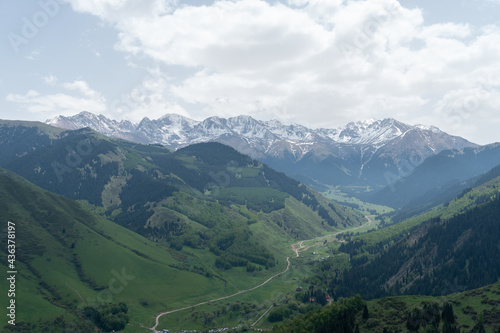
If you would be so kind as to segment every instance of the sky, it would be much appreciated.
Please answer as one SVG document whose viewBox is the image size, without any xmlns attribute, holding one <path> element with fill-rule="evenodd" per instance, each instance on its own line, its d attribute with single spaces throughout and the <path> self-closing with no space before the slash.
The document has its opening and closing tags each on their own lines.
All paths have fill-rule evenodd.
<svg viewBox="0 0 500 333">
<path fill-rule="evenodd" d="M 138 122 L 144 117 L 156 119 L 168 113 L 176 113 L 198 120 L 213 116 L 225 117 L 247 115 L 262 120 L 277 119 L 285 123 L 297 123 L 314 128 L 336 128 L 353 121 L 391 117 L 410 124 L 434 125 L 447 132 L 480 144 L 500 142 L 500 0 L 272 0 L 36 0 L 2 0 L 0 7 L 0 119 L 45 121 L 58 115 L 71 116 L 84 110 L 118 120 L 125 119 Z"/>
</svg>

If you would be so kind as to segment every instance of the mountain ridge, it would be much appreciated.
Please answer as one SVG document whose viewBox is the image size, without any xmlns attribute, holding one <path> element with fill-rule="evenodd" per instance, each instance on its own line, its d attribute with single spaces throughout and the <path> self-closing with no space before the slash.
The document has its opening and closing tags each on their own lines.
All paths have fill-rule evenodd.
<svg viewBox="0 0 500 333">
<path fill-rule="evenodd" d="M 137 125 L 125 120 L 119 122 L 84 111 L 72 117 L 59 116 L 46 121 L 47 124 L 68 129 L 74 129 L 88 127 L 104 135 L 145 144 L 160 144 L 170 149 L 175 150 L 191 144 L 213 141 L 222 143 L 263 162 L 278 170 L 303 181 L 310 185 L 365 185 L 383 187 L 388 185 L 387 173 L 398 175 L 409 164 L 413 167 L 418 166 L 423 160 L 444 150 L 478 146 L 462 138 L 450 135 L 433 126 L 417 125 L 408 125 L 391 118 L 352 122 L 343 127 L 313 129 L 297 124 L 286 125 L 278 120 L 261 121 L 248 116 L 240 116 L 227 118 L 211 117 L 199 122 L 177 114 L 167 114 L 155 120 L 144 117 Z"/>
<path fill-rule="evenodd" d="M 213 140 L 215 136 L 237 134 L 249 139 L 256 138 L 271 137 L 275 139 L 285 139 L 295 143 L 309 143 L 323 139 L 328 139 L 336 143 L 373 145 L 378 148 L 397 137 L 404 135 L 409 130 L 416 130 L 431 131 L 435 133 L 444 133 L 438 127 L 419 124 L 415 125 L 409 125 L 392 118 L 385 118 L 381 120 L 372 119 L 350 122 L 344 126 L 333 128 L 311 128 L 298 124 L 285 124 L 276 119 L 265 121 L 257 120 L 250 116 L 244 115 L 226 118 L 212 116 L 200 121 L 194 120 L 178 114 L 168 113 L 157 119 L 151 119 L 145 116 L 138 124 L 127 120 L 118 121 L 86 111 L 83 111 L 73 116 L 59 116 L 46 120 L 45 123 L 56 127 L 72 130 L 88 127 L 102 134 L 113 137 L 115 135 L 120 138 L 127 139 L 128 135 L 133 136 L 134 131 L 143 134 L 150 132 L 148 126 L 164 132 L 162 137 L 157 136 L 150 138 L 152 143 L 161 144 L 171 149 L 175 150 L 198 141 Z M 188 130 L 196 131 L 200 133 L 197 140 L 186 142 L 185 139 L 189 138 L 193 139 L 193 135 L 184 132 Z M 206 134 L 205 138 L 200 134 Z M 134 141 L 131 136 L 130 141 Z"/>
</svg>

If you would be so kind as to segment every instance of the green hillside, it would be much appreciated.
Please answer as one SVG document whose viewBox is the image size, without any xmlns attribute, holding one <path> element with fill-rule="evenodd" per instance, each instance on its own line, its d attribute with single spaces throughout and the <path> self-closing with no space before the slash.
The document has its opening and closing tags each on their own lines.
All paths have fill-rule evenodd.
<svg viewBox="0 0 500 333">
<path fill-rule="evenodd" d="M 189 146 L 174 152 L 157 145 L 143 145 L 105 137 L 90 130 L 60 131 L 34 123 L 4 122 L 0 124 L 0 152 L 2 156 L 0 174 L 0 219 L 5 232 L 16 233 L 16 332 L 91 332 L 98 327 L 104 331 L 142 332 L 157 328 L 210 330 L 223 327 L 268 328 L 283 322 L 278 331 L 294 332 L 389 332 L 418 331 L 409 320 L 434 331 L 481 331 L 477 323 L 482 322 L 488 332 L 496 329 L 497 282 L 500 275 L 498 238 L 500 209 L 500 180 L 497 169 L 466 184 L 477 184 L 445 204 L 415 216 L 413 211 L 392 212 L 377 216 L 376 206 L 363 206 L 369 217 L 355 209 L 360 203 L 347 200 L 349 207 L 336 203 L 297 181 L 222 144 L 206 143 Z M 431 316 L 448 309 L 450 303 L 454 307 L 456 323 L 432 322 Z M 1 242 L 1 269 L 8 270 L 7 238 Z M 465 291 L 458 296 L 430 297 Z M 11 332 L 13 327 L 6 325 L 3 330 Z M 475 290 L 489 284 L 494 284 L 487 289 Z M 336 301 L 329 307 L 330 296 Z M 4 279 L 6 291 L 10 282 Z"/>
<path fill-rule="evenodd" d="M 463 191 L 459 196 L 445 204 L 435 207 L 427 212 L 413 216 L 409 213 L 410 217 L 398 223 L 393 222 L 390 218 L 382 217 L 383 222 L 382 225 L 387 224 L 393 224 L 378 231 L 358 236 L 352 240 L 359 244 L 363 244 L 362 248 L 369 252 L 373 250 L 393 243 L 417 228 L 425 222 L 437 218 L 448 219 L 465 212 L 474 207 L 488 202 L 496 198 L 500 189 L 500 177 L 496 177 L 492 179 L 487 178 L 477 186 Z"/>
<path fill-rule="evenodd" d="M 457 291 L 477 288 L 497 281 L 500 274 L 500 268 L 496 259 L 498 255 L 497 236 L 500 232 L 497 216 L 500 216 L 500 200 L 498 194 L 500 178 L 495 178 L 480 186 L 465 192 L 452 202 L 434 210 L 390 227 L 355 237 L 349 242 L 341 245 L 337 250 L 350 256 L 348 265 L 332 267 L 323 266 L 322 270 L 328 269 L 329 274 L 321 274 L 321 280 L 328 286 L 328 290 L 332 295 L 343 296 L 359 294 L 368 299 L 392 295 L 409 294 L 440 295 L 447 285 L 455 281 L 463 288 Z"/>
<path fill-rule="evenodd" d="M 399 223 L 388 218 L 400 215 L 388 214 L 378 217 L 380 229 L 356 236 L 352 232 L 337 236 L 337 241 L 315 247 L 327 259 L 312 262 L 314 275 L 303 280 L 304 291 L 295 294 L 296 303 L 281 303 L 274 307 L 262 327 L 277 325 L 277 332 L 478 332 L 497 332 L 500 328 L 500 314 L 497 308 L 500 303 L 500 286 L 497 281 L 500 276 L 500 267 L 497 259 L 500 255 L 498 245 L 500 206 L 498 167 L 470 182 L 477 187 L 467 189 L 452 201 Z M 325 294 L 331 295 L 338 302 L 323 308 L 319 306 Z M 454 322 L 445 322 L 443 315 L 444 307 L 453 308 Z M 345 299 L 358 294 L 371 301 L 366 302 L 369 315 L 365 317 L 362 299 Z M 311 312 L 301 315 L 304 305 L 308 305 Z M 406 296 L 384 297 L 389 295 L 410 295 Z M 309 302 L 311 297 L 316 298 L 314 303 Z"/>
<path fill-rule="evenodd" d="M 17 288 L 16 293 L 18 329 L 25 321 L 36 326 L 24 325 L 27 332 L 37 332 L 47 325 L 53 325 L 51 332 L 61 331 L 66 327 L 80 327 L 84 331 L 92 324 L 81 319 L 84 306 L 94 306 L 100 303 L 110 303 L 125 302 L 128 309 L 130 331 L 149 323 L 151 317 L 166 308 L 180 306 L 199 296 L 215 296 L 231 291 L 220 278 L 209 277 L 193 269 L 176 269 L 187 262 L 177 254 L 90 212 L 77 203 L 27 184 L 23 184 L 4 175 L 0 175 L 0 218 L 5 233 L 8 221 L 15 223 L 16 245 Z M 6 243 L 4 238 L 1 245 L 2 269 L 7 272 Z M 6 304 L 5 294 L 2 303 Z M 43 321 L 55 321 L 50 324 Z M 42 323 L 38 324 L 41 317 Z"/>
</svg>

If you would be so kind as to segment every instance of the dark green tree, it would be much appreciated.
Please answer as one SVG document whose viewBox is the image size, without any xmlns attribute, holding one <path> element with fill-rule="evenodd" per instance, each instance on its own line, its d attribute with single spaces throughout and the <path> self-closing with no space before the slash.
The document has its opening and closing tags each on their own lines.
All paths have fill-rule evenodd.
<svg viewBox="0 0 500 333">
<path fill-rule="evenodd" d="M 433 303 L 428 303 L 424 304 L 423 311 L 422 315 L 423 313 L 422 319 L 425 320 L 426 324 L 432 325 L 433 327 L 438 328 L 441 320 L 441 316 L 438 303 L 432 302 Z"/>
<path fill-rule="evenodd" d="M 445 323 L 454 324 L 455 322 L 455 318 L 453 310 L 453 307 L 451 303 L 448 302 L 444 304 L 442 314 L 442 318 Z"/>
<path fill-rule="evenodd" d="M 406 323 L 406 327 L 409 331 L 414 332 L 418 332 L 421 323 L 420 320 L 421 314 L 419 309 L 414 309 L 408 314 L 408 318 Z"/>
<path fill-rule="evenodd" d="M 369 318 L 369 313 L 367 305 L 365 304 L 364 308 L 363 309 L 363 319 L 366 320 Z"/>
</svg>

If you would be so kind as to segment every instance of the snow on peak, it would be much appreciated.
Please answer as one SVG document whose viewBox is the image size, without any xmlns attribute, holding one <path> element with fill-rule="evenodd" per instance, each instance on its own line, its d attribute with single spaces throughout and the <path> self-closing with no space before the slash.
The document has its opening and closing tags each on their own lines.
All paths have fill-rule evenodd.
<svg viewBox="0 0 500 333">
<path fill-rule="evenodd" d="M 438 128 L 434 126 L 430 125 L 428 125 L 419 124 L 414 126 L 417 128 L 423 130 L 430 131 L 434 133 L 444 133 Z"/>
<path fill-rule="evenodd" d="M 60 115 L 50 119 L 48 119 L 44 122 L 47 124 L 52 125 L 57 127 L 58 123 L 62 122 L 63 121 L 65 117 Z"/>
<path fill-rule="evenodd" d="M 98 116 L 87 111 L 83 111 L 75 116 L 69 117 L 60 116 L 46 121 L 48 124 L 68 129 L 74 129 L 89 127 L 105 135 L 133 140 L 138 140 L 143 143 L 157 143 L 175 149 L 197 142 L 215 141 L 224 138 L 228 139 L 234 137 L 242 139 L 254 148 L 263 152 L 279 150 L 278 146 L 298 154 L 306 154 L 315 144 L 324 144 L 328 145 L 341 143 L 366 145 L 378 148 L 399 137 L 403 137 L 409 130 L 428 131 L 435 133 L 444 133 L 435 127 L 421 125 L 411 126 L 390 118 L 379 120 L 373 119 L 351 122 L 342 127 L 336 128 L 311 129 L 297 124 L 286 125 L 278 120 L 260 121 L 247 115 L 225 118 L 214 116 L 201 121 L 197 121 L 178 114 L 166 114 L 158 119 L 143 118 L 139 124 L 134 124 L 126 120 L 118 121 L 109 119 L 102 115 Z"/>
</svg>

